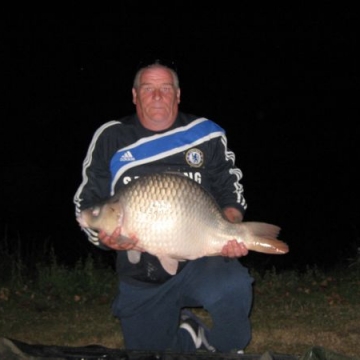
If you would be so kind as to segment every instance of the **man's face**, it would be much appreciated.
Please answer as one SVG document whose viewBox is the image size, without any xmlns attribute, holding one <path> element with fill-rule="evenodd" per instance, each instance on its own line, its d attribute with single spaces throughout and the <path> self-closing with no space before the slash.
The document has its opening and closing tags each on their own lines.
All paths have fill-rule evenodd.
<svg viewBox="0 0 360 360">
<path fill-rule="evenodd" d="M 180 89 L 176 89 L 171 72 L 167 69 L 162 67 L 157 67 L 144 70 L 141 75 L 138 89 L 132 88 L 133 102 L 136 106 L 136 110 L 140 120 L 145 127 L 156 130 L 165 129 L 170 126 L 174 122 L 178 112 L 178 105 L 180 101 Z"/>
</svg>

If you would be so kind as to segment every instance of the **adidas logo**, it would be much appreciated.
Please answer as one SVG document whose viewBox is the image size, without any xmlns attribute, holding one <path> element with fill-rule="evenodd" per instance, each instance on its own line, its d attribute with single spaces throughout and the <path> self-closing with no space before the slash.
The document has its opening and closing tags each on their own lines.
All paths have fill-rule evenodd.
<svg viewBox="0 0 360 360">
<path fill-rule="evenodd" d="M 130 151 L 126 151 L 120 158 L 120 161 L 134 161 L 135 159 Z"/>
</svg>

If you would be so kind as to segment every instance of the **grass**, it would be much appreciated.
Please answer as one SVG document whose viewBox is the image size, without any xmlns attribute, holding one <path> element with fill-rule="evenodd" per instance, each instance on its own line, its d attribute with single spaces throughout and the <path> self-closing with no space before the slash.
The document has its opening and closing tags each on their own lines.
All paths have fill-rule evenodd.
<svg viewBox="0 0 360 360">
<path fill-rule="evenodd" d="M 254 332 L 253 340 L 248 350 L 264 351 L 270 348 L 274 350 L 291 354 L 301 354 L 308 348 L 312 346 L 321 346 L 345 354 L 354 356 L 360 354 L 360 301 L 360 281 L 358 271 L 354 272 L 342 269 L 329 274 L 325 274 L 309 268 L 306 273 L 300 275 L 293 272 L 285 272 L 280 274 L 270 273 L 255 284 L 255 296 L 254 309 L 252 317 Z"/>
<path fill-rule="evenodd" d="M 27 262 L 15 252 L 3 247 L 0 251 L 2 261 L 0 265 L 0 336 L 34 344 L 69 346 L 83 346 L 96 344 L 112 348 L 123 348 L 122 336 L 118 320 L 112 317 L 110 308 L 117 286 L 117 279 L 113 269 L 99 254 L 95 257 L 91 254 L 71 265 L 65 265 L 59 262 L 53 250 L 47 251 L 46 256 L 36 257 L 36 262 Z M 259 272 L 254 266 L 248 267 L 255 279 L 254 288 L 254 301 L 251 316 L 253 327 L 253 338 L 245 352 L 255 354 L 261 354 L 267 351 L 280 354 L 301 355 L 310 348 L 317 346 L 348 356 L 360 356 L 360 261 L 356 258 L 347 266 L 332 270 L 322 271 L 314 267 L 307 267 L 304 271 L 286 270 L 278 271 L 274 268 Z M 211 326 L 211 319 L 203 309 L 193 309 L 197 314 Z"/>
</svg>

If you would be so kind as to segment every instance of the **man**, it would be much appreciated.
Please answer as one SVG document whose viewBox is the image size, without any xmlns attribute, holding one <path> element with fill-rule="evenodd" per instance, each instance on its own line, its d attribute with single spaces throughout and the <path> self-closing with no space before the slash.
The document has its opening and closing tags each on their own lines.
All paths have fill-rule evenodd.
<svg viewBox="0 0 360 360">
<path fill-rule="evenodd" d="M 182 173 L 199 183 L 214 196 L 227 218 L 232 222 L 241 222 L 246 208 L 246 202 L 243 196 L 243 188 L 240 182 L 243 173 L 235 166 L 235 156 L 227 147 L 226 135 L 223 129 L 210 120 L 179 112 L 180 90 L 177 72 L 172 68 L 157 61 L 139 69 L 135 76 L 132 92 L 136 113 L 116 121 L 105 123 L 95 132 L 83 164 L 83 180 L 74 197 L 77 217 L 84 210 L 113 195 L 116 190 L 144 174 L 169 171 Z M 119 245 L 117 240 L 121 234 L 121 228 L 117 228 L 111 236 L 86 229 L 89 240 L 99 247 L 117 250 L 117 271 L 119 275 L 119 292 L 113 304 L 113 313 L 120 320 L 126 348 L 133 350 L 191 352 L 201 349 L 223 352 L 242 351 L 250 341 L 251 331 L 249 316 L 252 300 L 252 279 L 237 258 L 247 255 L 248 251 L 244 245 L 232 239 L 223 247 L 222 256 L 206 257 L 191 261 L 180 262 L 179 270 L 173 276 L 164 271 L 157 258 L 143 251 L 139 264 L 132 264 L 128 261 L 125 249 L 138 248 L 136 244 Z M 213 325 L 210 330 L 188 309 L 201 306 L 210 313 Z"/>
</svg>

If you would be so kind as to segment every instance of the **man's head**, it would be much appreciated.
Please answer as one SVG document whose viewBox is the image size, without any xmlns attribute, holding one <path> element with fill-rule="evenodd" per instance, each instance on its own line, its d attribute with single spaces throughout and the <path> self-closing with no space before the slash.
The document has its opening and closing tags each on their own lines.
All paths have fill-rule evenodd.
<svg viewBox="0 0 360 360">
<path fill-rule="evenodd" d="M 178 113 L 178 105 L 180 102 L 180 95 L 179 80 L 176 72 L 172 69 L 158 62 L 154 63 L 139 69 L 135 76 L 132 90 L 133 98 L 133 102 L 136 106 L 136 112 L 142 124 L 147 128 L 151 130 L 164 130 L 170 127 L 174 122 Z"/>
</svg>

